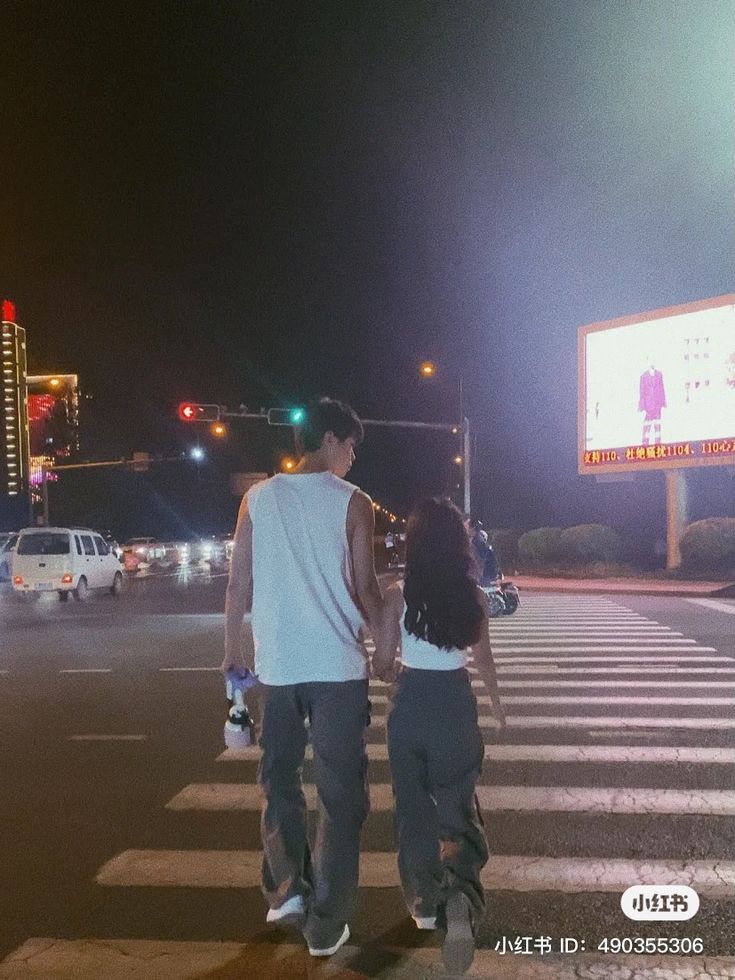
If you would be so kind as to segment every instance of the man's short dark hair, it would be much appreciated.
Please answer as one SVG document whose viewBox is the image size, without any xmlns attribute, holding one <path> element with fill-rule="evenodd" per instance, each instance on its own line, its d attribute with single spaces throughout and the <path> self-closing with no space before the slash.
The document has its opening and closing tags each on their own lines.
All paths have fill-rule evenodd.
<svg viewBox="0 0 735 980">
<path fill-rule="evenodd" d="M 296 429 L 296 443 L 301 452 L 316 452 L 320 447 L 325 433 L 331 431 L 339 441 L 343 441 L 351 437 L 355 440 L 356 445 L 363 441 L 364 433 L 362 423 L 353 409 L 344 402 L 326 397 L 323 397 L 306 404 L 304 420 Z"/>
</svg>

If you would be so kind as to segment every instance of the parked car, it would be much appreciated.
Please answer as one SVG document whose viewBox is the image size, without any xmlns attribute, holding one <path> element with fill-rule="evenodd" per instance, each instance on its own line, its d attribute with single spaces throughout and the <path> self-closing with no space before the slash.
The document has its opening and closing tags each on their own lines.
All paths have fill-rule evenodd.
<svg viewBox="0 0 735 980">
<path fill-rule="evenodd" d="M 9 582 L 12 574 L 12 564 L 14 548 L 17 542 L 18 536 L 18 532 L 3 532 L 0 536 L 0 583 Z"/>
<path fill-rule="evenodd" d="M 123 579 L 119 561 L 98 532 L 85 528 L 27 528 L 20 531 L 13 556 L 12 581 L 14 592 L 20 595 L 56 591 L 61 601 L 67 601 L 71 593 L 81 602 L 87 598 L 91 590 L 103 589 L 117 596 L 122 591 Z"/>
</svg>

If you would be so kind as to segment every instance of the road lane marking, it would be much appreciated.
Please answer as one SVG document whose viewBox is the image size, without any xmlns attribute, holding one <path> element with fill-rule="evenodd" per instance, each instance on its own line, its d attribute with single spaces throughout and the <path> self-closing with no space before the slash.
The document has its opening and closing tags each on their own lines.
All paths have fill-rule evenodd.
<svg viewBox="0 0 735 980">
<path fill-rule="evenodd" d="M 101 673 L 111 673 L 113 669 L 109 668 L 69 668 L 65 669 L 60 669 L 59 674 L 78 674 Z"/>
<path fill-rule="evenodd" d="M 685 746 L 630 746 L 509 744 L 505 745 L 492 744 L 485 747 L 485 761 L 502 762 L 531 761 L 536 762 L 623 763 L 690 764 L 735 764 L 735 749 Z M 215 761 L 224 763 L 258 761 L 262 754 L 259 746 L 255 745 L 242 749 L 225 749 Z M 366 747 L 367 756 L 370 761 L 388 761 L 387 745 L 383 743 L 368 743 Z M 306 758 L 310 760 L 313 756 L 312 745 L 306 745 Z"/>
<path fill-rule="evenodd" d="M 731 898 L 735 887 L 735 862 L 719 861 L 643 860 L 527 857 L 529 856 L 491 856 L 481 875 L 482 885 L 489 890 L 583 892 L 622 892 L 628 887 L 638 884 L 685 884 L 694 888 L 702 898 Z M 97 884 L 110 887 L 261 888 L 262 851 L 230 850 L 128 850 L 117 855 L 101 867 L 96 876 Z M 360 863 L 360 885 L 364 888 L 398 887 L 399 883 L 395 852 L 362 852 Z"/>
<path fill-rule="evenodd" d="M 81 734 L 68 736 L 67 739 L 71 741 L 87 742 L 100 741 L 142 741 L 147 739 L 148 735 L 126 735 L 104 734 Z"/>
<path fill-rule="evenodd" d="M 711 599 L 697 598 L 686 598 L 688 602 L 729 614 L 735 614 L 735 603 L 728 603 Z"/>
<path fill-rule="evenodd" d="M 159 668 L 159 672 L 221 672 L 221 667 L 215 666 L 192 666 L 190 667 L 167 667 Z"/>
</svg>

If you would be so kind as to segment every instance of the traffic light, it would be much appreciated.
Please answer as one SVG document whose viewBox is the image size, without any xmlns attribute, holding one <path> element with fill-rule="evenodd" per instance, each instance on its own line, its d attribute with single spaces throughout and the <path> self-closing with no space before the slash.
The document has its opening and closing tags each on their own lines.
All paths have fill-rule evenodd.
<svg viewBox="0 0 735 980">
<path fill-rule="evenodd" d="M 214 422 L 210 427 L 210 431 L 215 437 L 220 438 L 225 438 L 227 435 L 227 429 L 225 425 L 221 422 Z"/>
<path fill-rule="evenodd" d="M 305 418 L 305 410 L 301 407 L 293 407 L 289 409 L 277 409 L 273 408 L 268 410 L 267 419 L 269 425 L 277 425 L 296 426 L 302 424 Z"/>
<path fill-rule="evenodd" d="M 180 404 L 178 410 L 179 418 L 188 422 L 217 422 L 220 417 L 220 406 L 216 405 L 192 403 L 185 402 Z"/>
</svg>

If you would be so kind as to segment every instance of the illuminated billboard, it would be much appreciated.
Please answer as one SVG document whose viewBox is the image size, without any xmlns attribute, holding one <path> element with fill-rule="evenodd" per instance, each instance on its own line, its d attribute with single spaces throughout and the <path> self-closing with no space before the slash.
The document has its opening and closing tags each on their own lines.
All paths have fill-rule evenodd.
<svg viewBox="0 0 735 980">
<path fill-rule="evenodd" d="M 579 378 L 578 421 L 578 466 L 581 474 L 710 465 L 735 465 L 735 293 L 699 302 L 580 327 L 578 339 Z"/>
</svg>

